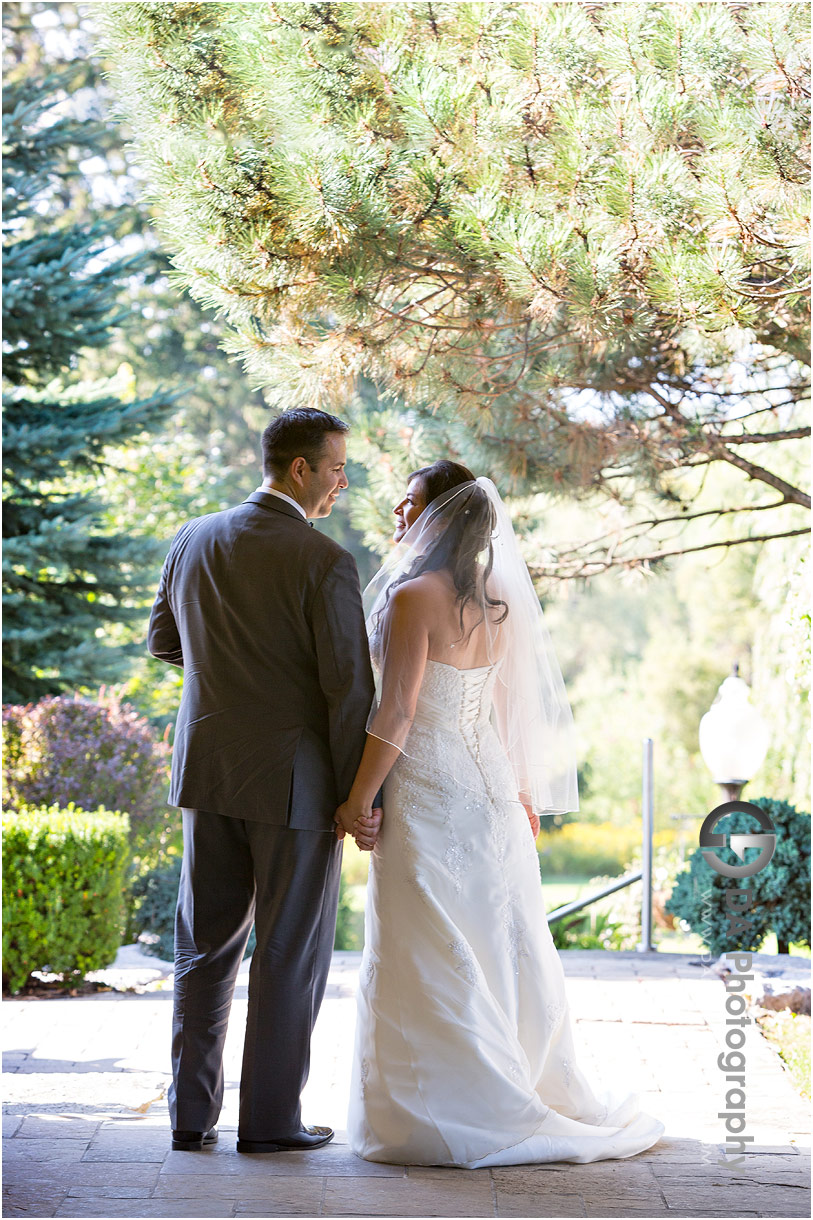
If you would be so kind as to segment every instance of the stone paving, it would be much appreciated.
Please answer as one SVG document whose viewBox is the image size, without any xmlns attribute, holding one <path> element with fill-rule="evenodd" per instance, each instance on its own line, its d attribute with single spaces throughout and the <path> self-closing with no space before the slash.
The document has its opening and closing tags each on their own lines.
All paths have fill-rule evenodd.
<svg viewBox="0 0 813 1220">
<path fill-rule="evenodd" d="M 5 1002 L 4 1216 L 78 1217 L 365 1216 L 566 1217 L 809 1216 L 809 1108 L 793 1088 L 781 1062 L 753 1025 L 747 1031 L 747 1133 L 755 1137 L 741 1172 L 718 1164 L 726 1135 L 721 1117 L 726 1085 L 716 1063 L 725 1032 L 725 993 L 719 977 L 680 954 L 562 952 L 582 1065 L 593 1080 L 638 1090 L 645 1109 L 664 1120 L 667 1133 L 655 1147 L 632 1159 L 584 1165 L 560 1164 L 475 1171 L 387 1166 L 364 1162 L 351 1154 L 341 1129 L 346 1111 L 358 954 L 336 954 L 314 1041 L 311 1079 L 304 1097 L 304 1121 L 335 1125 L 337 1141 L 315 1152 L 242 1157 L 235 1152 L 237 1086 L 248 971 L 240 973 L 225 1060 L 227 1088 L 219 1146 L 203 1153 L 170 1152 L 166 1101 L 172 977 L 158 978 L 141 994 L 110 992 L 69 999 L 13 999 Z"/>
</svg>

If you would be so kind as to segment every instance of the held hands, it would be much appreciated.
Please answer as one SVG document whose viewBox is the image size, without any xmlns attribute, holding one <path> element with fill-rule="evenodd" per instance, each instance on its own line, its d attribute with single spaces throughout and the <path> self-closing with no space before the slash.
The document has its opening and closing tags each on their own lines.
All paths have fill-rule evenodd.
<svg viewBox="0 0 813 1220">
<path fill-rule="evenodd" d="M 336 834 L 341 840 L 346 834 L 350 834 L 355 840 L 360 850 L 365 851 L 371 851 L 375 846 L 383 819 L 383 809 L 377 808 L 367 811 L 352 806 L 348 800 L 337 809 L 334 819 L 336 823 Z"/>
<path fill-rule="evenodd" d="M 379 834 L 383 818 L 383 810 L 379 808 L 374 808 L 367 814 L 357 820 L 354 835 L 357 845 L 361 851 L 372 851 L 376 844 Z"/>
</svg>

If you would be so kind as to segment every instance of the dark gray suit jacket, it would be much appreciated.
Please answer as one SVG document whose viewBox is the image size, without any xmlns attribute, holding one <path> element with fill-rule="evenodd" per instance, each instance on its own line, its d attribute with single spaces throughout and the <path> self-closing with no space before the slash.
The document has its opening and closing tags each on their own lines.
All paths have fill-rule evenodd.
<svg viewBox="0 0 813 1220">
<path fill-rule="evenodd" d="M 300 829 L 331 831 L 334 808 L 347 797 L 363 750 L 366 722 L 374 691 L 356 566 L 352 556 L 331 539 L 313 529 L 293 506 L 270 494 L 255 491 L 242 505 L 187 522 L 177 533 L 166 560 L 150 620 L 148 643 L 153 656 L 184 668 L 184 689 L 176 724 L 169 802 L 174 805 Z"/>
</svg>

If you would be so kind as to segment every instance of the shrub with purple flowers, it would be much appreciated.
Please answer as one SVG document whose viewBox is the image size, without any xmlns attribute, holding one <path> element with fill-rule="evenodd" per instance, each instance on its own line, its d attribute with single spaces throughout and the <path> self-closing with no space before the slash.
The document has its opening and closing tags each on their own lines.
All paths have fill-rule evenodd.
<svg viewBox="0 0 813 1220">
<path fill-rule="evenodd" d="M 155 864 L 177 818 L 166 804 L 170 751 L 166 738 L 158 738 L 147 720 L 112 691 L 102 688 L 96 701 L 70 696 L 51 696 L 27 706 L 6 705 L 3 709 L 3 732 L 5 747 L 3 774 L 5 805 L 10 811 L 21 806 L 76 806 L 89 811 L 102 807 L 127 811 L 130 820 L 131 847 L 137 868 Z"/>
</svg>

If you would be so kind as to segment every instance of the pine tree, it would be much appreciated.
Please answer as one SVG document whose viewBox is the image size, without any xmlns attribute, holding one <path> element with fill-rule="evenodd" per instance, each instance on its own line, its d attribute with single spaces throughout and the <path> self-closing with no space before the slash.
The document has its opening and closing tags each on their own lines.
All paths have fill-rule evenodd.
<svg viewBox="0 0 813 1220">
<path fill-rule="evenodd" d="M 629 501 L 642 486 L 674 513 L 692 515 L 672 472 L 725 462 L 766 495 L 753 510 L 810 505 L 806 493 L 783 474 L 780 452 L 810 431 L 798 405 L 807 399 L 806 146 L 808 127 L 808 6 L 802 4 L 616 3 L 182 3 L 106 4 L 107 37 L 123 107 L 132 125 L 179 279 L 198 301 L 221 312 L 232 328 L 229 344 L 275 408 L 309 403 L 359 412 L 362 378 L 391 410 L 387 427 L 424 429 L 436 446 L 495 474 L 507 490 L 587 495 L 599 490 Z M 769 537 L 803 531 L 801 515 L 789 529 L 767 527 Z M 723 514 L 744 508 L 734 500 L 718 506 Z"/>
<path fill-rule="evenodd" d="M 82 112 L 100 121 L 92 160 L 82 162 L 81 172 L 61 181 L 59 191 L 66 218 L 87 223 L 100 215 L 99 199 L 116 198 L 115 210 L 108 216 L 118 239 L 127 239 L 128 249 L 143 249 L 144 257 L 137 274 L 129 275 L 122 291 L 127 317 L 101 348 L 84 350 L 81 375 L 96 379 L 112 376 L 124 361 L 132 367 L 142 396 L 159 390 L 169 376 L 183 388 L 182 405 L 170 424 L 163 452 L 170 467 L 179 458 L 178 449 L 195 454 L 207 467 L 205 475 L 196 470 L 192 476 L 200 491 L 186 513 L 213 507 L 207 493 L 220 501 L 214 507 L 224 507 L 258 477 L 259 435 L 269 416 L 261 391 L 249 389 L 238 363 L 228 357 L 219 345 L 223 326 L 170 282 L 171 264 L 157 240 L 150 212 L 140 198 L 140 183 L 126 148 L 127 129 L 110 121 L 114 98 L 105 78 L 105 65 L 98 55 L 97 6 L 50 0 L 19 0 L 2 11 L 8 73 L 42 75 L 69 60 L 74 68 Z M 183 488 L 177 485 L 177 510 L 183 512 Z M 167 480 L 162 481 L 161 495 L 166 495 Z"/>
<path fill-rule="evenodd" d="M 132 533 L 109 534 L 102 525 L 104 506 L 93 492 L 105 467 L 105 448 L 155 429 L 165 418 L 173 397 L 161 392 L 139 399 L 110 380 L 92 383 L 78 380 L 75 372 L 81 351 L 105 346 L 124 315 L 115 302 L 122 282 L 138 266 L 138 258 L 123 257 L 111 239 L 116 219 L 74 222 L 65 208 L 69 185 L 81 162 L 104 146 L 110 132 L 95 120 L 76 117 L 64 103 L 87 75 L 81 62 L 45 76 L 11 73 L 3 97 L 4 132 L 3 163 L 4 233 L 3 287 L 4 407 L 3 439 L 4 519 L 3 526 L 4 698 L 15 703 L 73 687 L 87 687 L 118 676 L 123 650 L 115 645 L 116 626 L 142 614 L 145 586 L 155 578 L 156 547 L 132 524 Z"/>
</svg>

